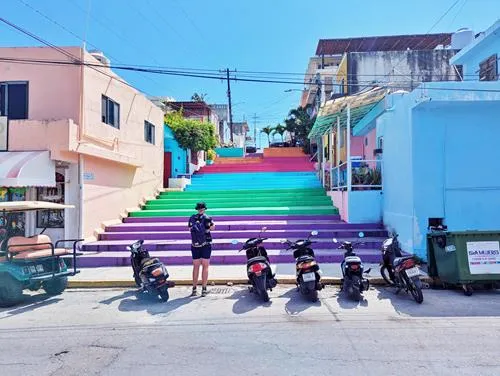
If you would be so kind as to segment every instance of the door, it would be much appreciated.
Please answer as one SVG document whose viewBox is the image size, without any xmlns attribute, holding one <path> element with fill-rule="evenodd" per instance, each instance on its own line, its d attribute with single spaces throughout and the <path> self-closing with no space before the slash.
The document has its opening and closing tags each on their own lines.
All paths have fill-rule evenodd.
<svg viewBox="0 0 500 376">
<path fill-rule="evenodd" d="M 164 183 L 163 184 L 164 188 L 168 188 L 168 181 L 170 177 L 171 179 L 172 169 L 172 153 L 170 152 L 164 152 L 164 180 L 163 178 Z"/>
</svg>

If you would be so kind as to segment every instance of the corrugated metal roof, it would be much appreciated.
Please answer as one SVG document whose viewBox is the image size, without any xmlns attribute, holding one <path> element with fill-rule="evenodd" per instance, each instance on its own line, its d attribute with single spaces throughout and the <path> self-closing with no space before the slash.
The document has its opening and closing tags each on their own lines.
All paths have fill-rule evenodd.
<svg viewBox="0 0 500 376">
<path fill-rule="evenodd" d="M 336 126 L 337 118 L 340 118 L 340 127 L 347 127 L 347 108 L 350 104 L 351 112 L 351 120 L 350 124 L 351 128 L 355 127 L 357 123 L 381 101 L 391 91 L 387 88 L 375 87 L 367 91 L 351 96 L 342 97 L 337 99 L 326 102 L 320 109 L 318 116 L 312 129 L 308 136 L 310 139 L 324 134 L 331 128 Z"/>
<path fill-rule="evenodd" d="M 413 50 L 425 50 L 434 49 L 439 45 L 449 45 L 451 42 L 451 33 L 443 33 L 439 34 L 404 35 L 384 36 L 365 37 L 334 39 L 320 39 L 317 46 L 316 56 L 327 55 L 334 55 L 343 54 L 347 52 L 393 51 L 403 51 L 408 49 Z"/>
</svg>

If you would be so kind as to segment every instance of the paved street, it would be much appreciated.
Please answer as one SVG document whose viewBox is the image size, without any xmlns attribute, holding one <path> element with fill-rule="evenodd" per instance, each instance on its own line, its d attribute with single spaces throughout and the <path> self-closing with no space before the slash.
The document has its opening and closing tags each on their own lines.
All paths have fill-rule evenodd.
<svg viewBox="0 0 500 376">
<path fill-rule="evenodd" d="M 459 292 L 426 290 L 424 303 L 419 307 L 408 295 L 394 296 L 390 289 L 371 290 L 363 303 L 355 304 L 339 296 L 337 287 L 329 287 L 321 292 L 322 300 L 316 304 L 307 303 L 288 285 L 272 291 L 270 304 L 262 305 L 242 287 L 215 286 L 207 298 L 189 298 L 189 287 L 174 288 L 169 303 L 154 302 L 136 295 L 133 290 L 110 289 L 104 290 L 69 290 L 59 297 L 31 296 L 25 305 L 0 311 L 0 366 L 2 375 L 148 375 L 153 374 L 192 375 L 335 375 L 400 375 L 402 371 L 409 375 L 500 375 L 500 360 L 498 356 L 498 337 L 500 333 L 500 292 L 479 292 L 468 298 Z"/>
</svg>

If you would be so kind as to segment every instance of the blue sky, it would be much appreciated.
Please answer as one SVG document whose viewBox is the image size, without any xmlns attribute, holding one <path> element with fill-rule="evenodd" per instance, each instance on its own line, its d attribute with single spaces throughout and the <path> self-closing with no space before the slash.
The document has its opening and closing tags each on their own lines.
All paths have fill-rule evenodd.
<svg viewBox="0 0 500 376">
<path fill-rule="evenodd" d="M 90 0 L 1 0 L 2 17 L 38 35 L 56 45 L 81 45 L 81 41 L 23 4 L 30 5 L 82 38 L 86 35 L 88 41 L 106 53 L 113 63 L 208 69 L 232 69 L 254 71 L 305 72 L 309 57 L 314 54 L 318 39 L 381 35 L 426 33 L 456 0 L 352 0 L 346 1 L 252 0 L 91 0 L 91 16 L 87 19 L 86 10 Z M 243 83 L 232 83 L 234 121 L 250 120 L 255 112 L 259 118 L 257 126 L 274 125 L 284 118 L 290 108 L 297 106 L 300 92 L 284 93 L 289 88 L 299 89 L 299 85 Z M 172 96 L 179 100 L 189 100 L 193 92 L 206 93 L 208 103 L 226 103 L 226 83 L 215 80 L 173 77 L 120 72 L 123 77 L 143 91 L 152 95 Z M 500 17 L 500 0 L 459 0 L 455 7 L 435 27 L 431 32 L 450 32 L 462 27 L 468 27 L 477 32 L 486 29 Z M 0 23 L 0 46 L 26 46 L 38 43 Z"/>
</svg>

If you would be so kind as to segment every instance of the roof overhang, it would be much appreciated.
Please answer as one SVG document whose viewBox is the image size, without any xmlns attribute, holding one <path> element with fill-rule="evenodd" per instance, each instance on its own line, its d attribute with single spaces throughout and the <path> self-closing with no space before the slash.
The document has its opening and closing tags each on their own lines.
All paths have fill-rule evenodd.
<svg viewBox="0 0 500 376">
<path fill-rule="evenodd" d="M 0 186 L 7 187 L 56 187 L 55 174 L 55 161 L 51 161 L 49 151 L 34 151 L 30 152 L 0 152 Z"/>
<path fill-rule="evenodd" d="M 9 202 L 0 202 L 0 212 L 6 211 L 7 212 L 19 212 L 23 211 L 44 210 L 54 210 L 71 209 L 75 206 L 42 201 L 13 201 Z"/>
<path fill-rule="evenodd" d="M 464 63 L 464 61 L 470 53 L 474 53 L 477 47 L 484 42 L 497 37 L 497 32 L 500 27 L 500 20 L 499 20 L 489 28 L 482 34 L 476 38 L 470 43 L 462 49 L 455 55 L 450 59 L 450 64 L 456 65 L 460 65 Z"/>
</svg>

